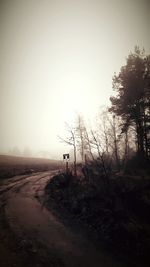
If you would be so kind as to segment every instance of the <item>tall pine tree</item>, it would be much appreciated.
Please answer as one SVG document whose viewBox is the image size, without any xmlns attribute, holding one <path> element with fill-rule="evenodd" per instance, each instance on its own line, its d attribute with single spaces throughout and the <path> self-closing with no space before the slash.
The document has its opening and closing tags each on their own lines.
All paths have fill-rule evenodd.
<svg viewBox="0 0 150 267">
<path fill-rule="evenodd" d="M 137 139 L 137 151 L 140 155 L 148 157 L 150 156 L 150 56 L 146 56 L 143 48 L 142 52 L 138 47 L 135 47 L 135 51 L 128 56 L 127 60 L 126 65 L 122 67 L 118 75 L 115 74 L 113 78 L 113 88 L 118 94 L 114 97 L 110 98 L 112 106 L 111 106 L 110 110 L 119 116 L 121 116 L 123 121 L 123 126 L 122 130 L 125 132 L 127 131 L 129 126 L 132 125 L 135 127 Z"/>
</svg>

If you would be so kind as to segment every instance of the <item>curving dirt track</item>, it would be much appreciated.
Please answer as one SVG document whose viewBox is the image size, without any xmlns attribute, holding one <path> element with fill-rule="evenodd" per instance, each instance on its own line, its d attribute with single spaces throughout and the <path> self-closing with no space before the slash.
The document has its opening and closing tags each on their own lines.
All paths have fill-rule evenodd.
<svg viewBox="0 0 150 267">
<path fill-rule="evenodd" d="M 37 173 L 29 175 L 16 176 L 12 178 L 0 181 L 0 199 L 1 217 L 0 224 L 1 232 L 0 237 L 1 241 L 0 250 L 0 267 L 19 267 L 30 266 L 34 267 L 49 266 L 59 267 L 63 266 L 70 267 L 90 266 L 95 267 L 124 267 L 128 265 L 115 259 L 112 255 L 97 247 L 83 235 L 74 231 L 69 227 L 65 226 L 54 214 L 46 209 L 44 205 L 44 188 L 47 182 L 57 171 L 51 171 L 47 172 Z"/>
</svg>

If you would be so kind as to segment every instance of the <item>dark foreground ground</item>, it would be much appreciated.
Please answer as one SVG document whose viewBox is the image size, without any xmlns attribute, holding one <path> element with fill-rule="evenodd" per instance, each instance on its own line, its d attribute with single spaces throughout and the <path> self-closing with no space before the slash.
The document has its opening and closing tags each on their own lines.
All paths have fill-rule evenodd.
<svg viewBox="0 0 150 267">
<path fill-rule="evenodd" d="M 10 158 L 11 165 L 6 160 L 2 166 L 4 172 L 0 180 L 0 267 L 7 267 L 79 267 L 84 266 L 91 267 L 129 267 L 150 266 L 149 254 L 150 244 L 150 220 L 149 216 L 150 198 L 150 183 L 148 177 L 128 177 L 116 176 L 107 181 L 98 175 L 92 176 L 92 179 L 87 181 L 80 176 L 76 177 L 60 174 L 60 169 L 56 163 L 44 166 L 42 161 L 33 162 L 31 159 L 17 159 L 17 163 Z M 13 176 L 15 170 L 19 175 Z M 36 172 L 36 165 L 40 171 Z M 13 177 L 7 178 L 8 174 Z M 45 167 L 47 171 L 42 171 Z M 51 170 L 47 170 L 48 166 Z"/>
<path fill-rule="evenodd" d="M 105 249 L 103 243 L 98 244 L 88 235 L 83 227 L 77 226 L 76 222 L 70 221 L 70 225 L 67 225 L 62 218 L 60 212 L 60 216 L 56 216 L 53 209 L 46 210 L 45 206 L 47 201 L 45 194 L 45 187 L 49 180 L 53 179 L 58 171 L 45 171 L 47 172 L 42 172 L 16 176 L 11 178 L 0 180 L 0 264 L 1 267 L 23 267 L 27 266 L 32 267 L 92 267 L 125 267 L 130 266 L 124 259 L 112 254 L 110 251 Z"/>
<path fill-rule="evenodd" d="M 46 186 L 47 202 L 47 206 L 54 210 L 66 223 L 75 222 L 85 227 L 92 235 L 97 242 L 102 242 L 106 249 L 123 258 L 132 266 L 150 266 L 150 259 L 149 255 L 150 247 L 150 180 L 148 176 L 144 177 L 138 176 L 116 176 L 112 178 L 109 178 L 109 181 L 104 180 L 104 177 L 97 176 L 91 181 L 86 181 L 81 177 L 75 177 L 63 174 L 54 177 Z"/>
</svg>

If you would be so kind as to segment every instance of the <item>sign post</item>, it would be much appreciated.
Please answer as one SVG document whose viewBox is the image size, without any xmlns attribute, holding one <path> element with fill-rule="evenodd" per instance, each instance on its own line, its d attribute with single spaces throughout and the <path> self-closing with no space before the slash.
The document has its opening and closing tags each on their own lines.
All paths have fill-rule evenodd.
<svg viewBox="0 0 150 267">
<path fill-rule="evenodd" d="M 63 154 L 63 160 L 66 161 L 66 173 L 67 175 L 69 171 L 68 164 L 69 158 L 69 154 Z"/>
</svg>

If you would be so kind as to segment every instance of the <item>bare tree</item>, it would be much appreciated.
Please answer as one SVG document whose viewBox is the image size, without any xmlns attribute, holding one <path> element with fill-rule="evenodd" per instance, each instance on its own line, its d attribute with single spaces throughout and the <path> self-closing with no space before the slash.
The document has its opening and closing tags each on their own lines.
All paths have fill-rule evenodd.
<svg viewBox="0 0 150 267">
<path fill-rule="evenodd" d="M 121 136 L 121 131 L 119 118 L 116 118 L 116 117 L 114 114 L 110 116 L 108 120 L 109 124 L 109 131 L 108 129 L 109 135 L 108 133 L 109 137 L 109 142 L 110 146 L 109 144 L 112 154 L 113 155 L 114 155 L 115 164 L 116 164 L 118 171 L 120 168 L 120 157 L 119 152 Z"/>
<path fill-rule="evenodd" d="M 108 115 L 108 111 L 107 109 L 103 111 L 102 112 L 100 115 L 100 123 L 101 135 L 103 139 L 106 154 L 109 155 L 109 122 L 108 124 L 109 119 Z"/>
<path fill-rule="evenodd" d="M 114 143 L 114 150 L 117 166 L 119 168 L 120 168 L 119 155 L 118 149 L 119 150 L 118 146 L 118 142 L 116 130 L 116 118 L 114 114 L 113 116 L 113 122 L 112 126 Z"/>
<path fill-rule="evenodd" d="M 96 148 L 98 153 L 99 158 L 101 161 L 102 167 L 106 178 L 107 177 L 108 179 L 107 170 L 106 172 L 105 162 L 103 156 L 103 152 L 101 151 L 102 147 L 101 148 L 100 139 L 99 141 L 95 134 L 93 130 L 91 130 L 91 135 L 92 133 L 93 140 L 92 144 L 95 145 Z"/>
<path fill-rule="evenodd" d="M 103 157 L 105 160 L 105 165 L 107 162 L 107 166 L 110 170 L 111 169 L 112 163 L 113 161 L 117 167 L 117 169 L 120 169 L 120 160 L 124 155 L 125 150 L 124 149 L 125 136 L 121 134 L 121 128 L 120 126 L 122 122 L 121 118 L 114 116 L 114 114 L 110 114 L 109 110 L 106 106 L 105 110 L 104 107 L 100 112 L 98 116 L 96 125 L 97 137 L 101 145 L 101 150 L 103 150 Z"/>
<path fill-rule="evenodd" d="M 85 138 L 86 146 L 86 150 L 90 156 L 93 161 L 95 161 L 95 159 L 92 149 L 92 143 L 90 139 L 89 134 L 85 126 Z"/>
<path fill-rule="evenodd" d="M 77 145 L 78 145 L 81 157 L 82 163 L 83 165 L 85 154 L 85 150 L 86 146 L 85 139 L 85 127 L 83 117 L 80 115 L 78 115 L 76 121 L 76 133 Z"/>
<path fill-rule="evenodd" d="M 69 135 L 67 136 L 69 137 L 63 138 L 59 136 L 57 137 L 59 138 L 61 142 L 65 143 L 71 146 L 73 146 L 74 156 L 74 173 L 75 177 L 77 174 L 76 165 L 77 159 L 77 155 L 76 157 L 77 153 L 76 139 L 76 135 L 75 128 L 71 126 L 67 123 L 66 124 L 66 128 Z"/>
</svg>

